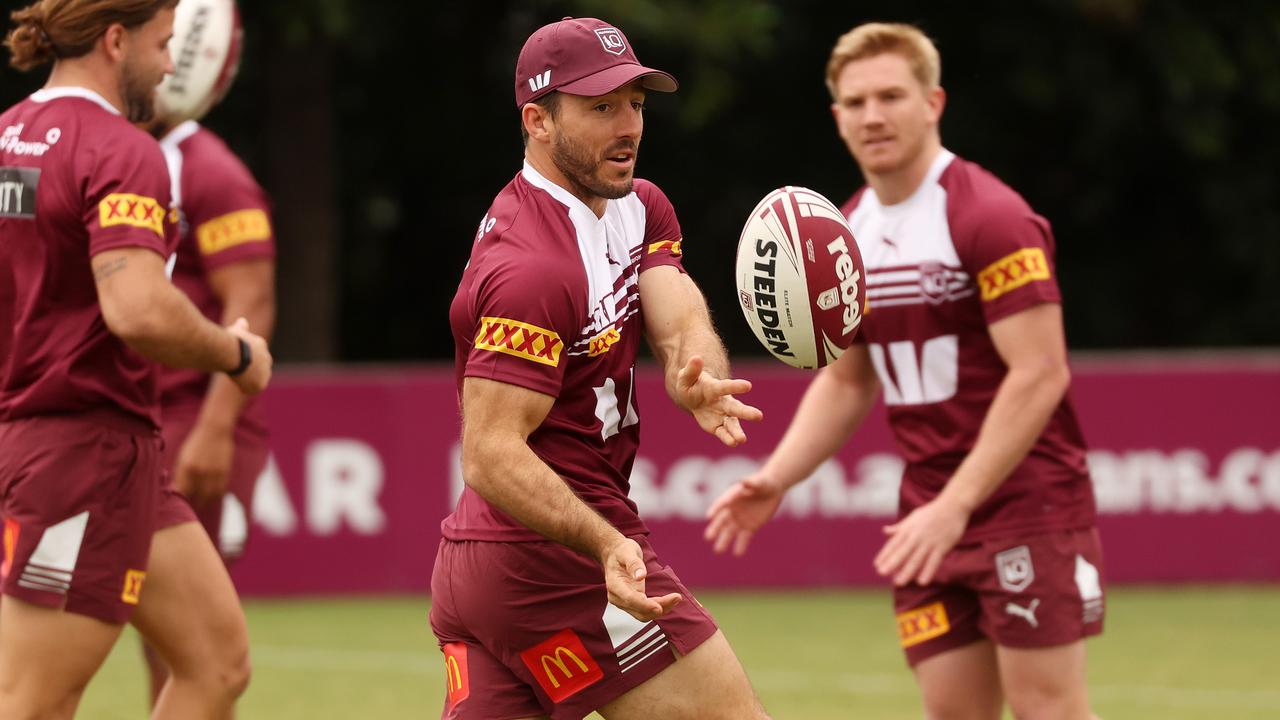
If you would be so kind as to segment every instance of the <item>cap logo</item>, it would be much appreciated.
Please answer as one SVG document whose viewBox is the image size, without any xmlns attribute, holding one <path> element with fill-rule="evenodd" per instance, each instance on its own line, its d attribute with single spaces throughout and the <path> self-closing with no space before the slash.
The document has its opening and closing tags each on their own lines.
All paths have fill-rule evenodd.
<svg viewBox="0 0 1280 720">
<path fill-rule="evenodd" d="M 620 31 L 615 28 L 608 27 L 604 28 L 596 29 L 595 32 L 599 38 L 605 51 L 615 55 L 621 55 L 627 50 L 623 36 Z"/>
<path fill-rule="evenodd" d="M 551 70 L 549 69 L 542 73 L 534 76 L 528 79 L 528 83 L 532 92 L 537 92 L 547 87 L 550 81 L 551 74 Z"/>
</svg>

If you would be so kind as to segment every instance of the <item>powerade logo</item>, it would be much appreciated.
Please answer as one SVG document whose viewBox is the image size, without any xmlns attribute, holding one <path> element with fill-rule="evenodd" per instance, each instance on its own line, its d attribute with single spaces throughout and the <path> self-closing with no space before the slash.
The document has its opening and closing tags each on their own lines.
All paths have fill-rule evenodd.
<svg viewBox="0 0 1280 720">
<path fill-rule="evenodd" d="M 753 295 L 746 300 L 754 299 L 756 315 L 760 322 L 765 340 L 774 354 L 790 357 L 794 357 L 794 353 L 790 350 L 785 333 L 780 328 L 781 320 L 778 310 L 776 279 L 776 259 L 778 252 L 778 243 L 772 239 L 759 238 L 755 246 L 757 260 L 753 265 L 752 285 Z"/>
</svg>

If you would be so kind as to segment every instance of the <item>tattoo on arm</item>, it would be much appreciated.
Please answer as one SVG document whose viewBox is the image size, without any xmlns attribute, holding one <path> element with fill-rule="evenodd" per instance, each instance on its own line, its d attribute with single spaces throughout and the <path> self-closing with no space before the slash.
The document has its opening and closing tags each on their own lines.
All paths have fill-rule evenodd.
<svg viewBox="0 0 1280 720">
<path fill-rule="evenodd" d="M 127 258 L 116 258 L 94 269 L 95 282 L 100 282 L 122 270 L 127 266 Z"/>
</svg>

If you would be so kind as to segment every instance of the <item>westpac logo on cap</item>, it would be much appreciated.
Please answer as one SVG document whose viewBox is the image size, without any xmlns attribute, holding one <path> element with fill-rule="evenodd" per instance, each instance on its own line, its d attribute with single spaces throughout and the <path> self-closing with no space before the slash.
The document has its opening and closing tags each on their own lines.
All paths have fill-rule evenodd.
<svg viewBox="0 0 1280 720">
<path fill-rule="evenodd" d="M 551 72 L 553 72 L 549 69 L 528 79 L 529 86 L 532 92 L 537 92 L 547 87 L 550 82 Z"/>
<path fill-rule="evenodd" d="M 601 41 L 604 50 L 615 55 L 622 55 L 626 50 L 626 46 L 624 37 L 618 29 L 612 27 L 598 28 L 594 31 Z"/>
</svg>

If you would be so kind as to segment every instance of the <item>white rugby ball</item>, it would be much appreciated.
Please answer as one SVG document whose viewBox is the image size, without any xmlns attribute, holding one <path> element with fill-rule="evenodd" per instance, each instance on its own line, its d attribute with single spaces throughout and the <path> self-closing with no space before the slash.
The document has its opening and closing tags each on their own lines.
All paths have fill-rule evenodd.
<svg viewBox="0 0 1280 720">
<path fill-rule="evenodd" d="M 239 68 L 242 47 L 243 31 L 235 0 L 180 0 L 175 12 L 174 34 L 169 46 L 175 71 L 162 82 L 158 89 L 158 108 L 160 116 L 170 123 L 202 118 L 228 91 Z"/>
<path fill-rule="evenodd" d="M 797 368 L 823 367 L 839 357 L 852 342 L 860 326 L 865 300 L 865 275 L 860 252 L 843 214 L 824 196 L 807 188 L 787 186 L 767 194 L 750 214 L 741 233 L 736 257 L 736 283 L 743 314 L 754 333 L 771 355 Z"/>
</svg>

